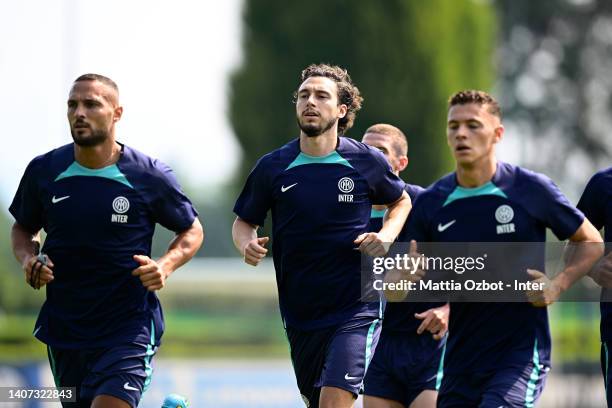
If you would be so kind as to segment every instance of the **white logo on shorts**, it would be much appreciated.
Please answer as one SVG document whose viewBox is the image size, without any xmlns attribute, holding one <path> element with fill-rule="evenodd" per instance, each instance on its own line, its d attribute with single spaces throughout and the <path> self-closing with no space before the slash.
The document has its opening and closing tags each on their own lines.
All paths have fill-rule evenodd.
<svg viewBox="0 0 612 408">
<path fill-rule="evenodd" d="M 359 380 L 362 378 L 358 377 L 354 377 L 350 376 L 349 375 L 348 371 L 345 375 L 344 379 L 348 381 L 355 380 Z"/>
<path fill-rule="evenodd" d="M 127 382 L 123 385 L 124 389 L 134 391 L 139 391 L 139 389 L 131 386 L 130 387 L 129 382 Z"/>
<path fill-rule="evenodd" d="M 127 212 L 129 210 L 130 206 L 128 199 L 122 196 L 118 196 L 113 200 L 112 205 L 114 211 L 119 214 L 123 214 Z"/>
</svg>

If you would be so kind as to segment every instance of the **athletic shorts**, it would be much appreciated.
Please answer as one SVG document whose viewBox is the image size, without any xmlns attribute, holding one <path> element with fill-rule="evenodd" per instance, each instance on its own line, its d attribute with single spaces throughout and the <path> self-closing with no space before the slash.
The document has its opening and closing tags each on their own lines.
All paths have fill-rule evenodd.
<svg viewBox="0 0 612 408">
<path fill-rule="evenodd" d="M 442 378 L 442 362 L 445 345 L 445 340 L 434 340 L 429 332 L 419 335 L 415 333 L 383 332 L 364 381 L 364 394 L 399 402 L 408 408 L 420 393 L 426 390 L 438 390 Z"/>
<path fill-rule="evenodd" d="M 362 385 L 365 374 L 377 344 L 380 333 L 381 323 L 380 319 L 371 317 L 359 317 L 350 320 L 339 325 L 318 330 L 304 331 L 289 327 L 286 330 L 290 346 L 291 357 L 299 389 L 306 406 L 310 408 L 315 408 L 319 406 L 320 391 L 322 386 L 336 387 L 352 393 L 357 397 Z"/>
<path fill-rule="evenodd" d="M 137 344 L 129 344 L 107 348 L 79 350 L 75 349 L 60 349 L 47 346 L 48 357 L 56 386 L 67 387 L 76 387 L 77 401 L 72 403 L 64 402 L 62 407 L 77 408 L 90 408 L 93 400 L 97 395 L 110 395 L 125 401 L 133 407 L 137 407 L 142 395 L 150 384 L 152 373 L 151 361 L 158 346 Z"/>
<path fill-rule="evenodd" d="M 501 369 L 495 372 L 454 375 L 445 374 L 439 392 L 437 403 L 437 408 L 459 408 L 472 407 L 487 408 L 534 407 L 543 390 L 549 367 L 530 362 L 528 366 L 522 369 L 516 367 Z"/>
</svg>

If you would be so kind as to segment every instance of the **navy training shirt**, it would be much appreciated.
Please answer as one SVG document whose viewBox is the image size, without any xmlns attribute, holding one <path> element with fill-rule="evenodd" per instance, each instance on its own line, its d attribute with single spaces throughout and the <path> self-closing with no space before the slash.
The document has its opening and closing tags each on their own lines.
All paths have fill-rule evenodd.
<svg viewBox="0 0 612 408">
<path fill-rule="evenodd" d="M 197 214 L 191 203 L 181 190 L 171 170 L 166 165 L 122 144 L 121 156 L 115 164 L 99 169 L 91 169 L 81 166 L 75 161 L 73 144 L 68 144 L 37 157 L 29 163 L 9 210 L 19 224 L 33 233 L 43 228 L 47 234 L 42 250 L 54 263 L 54 280 L 46 285 L 46 299 L 38 316 L 34 333 L 37 338 L 52 347 L 65 348 L 87 348 L 108 347 L 127 342 L 151 343 L 158 342 L 163 332 L 163 317 L 157 295 L 143 287 L 139 278 L 130 274 L 139 265 L 132 257 L 137 254 L 150 256 L 152 239 L 156 222 L 175 232 L 186 231 L 192 224 Z"/>
<path fill-rule="evenodd" d="M 385 157 L 380 151 L 349 138 L 340 137 L 335 151 L 324 157 L 314 157 L 301 153 L 298 138 L 262 157 L 251 172 L 234 208 L 234 212 L 243 220 L 254 225 L 262 226 L 269 209 L 272 216 L 273 261 L 275 266 L 280 309 L 285 325 L 304 330 L 311 330 L 331 326 L 354 316 L 380 316 L 380 303 L 361 303 L 361 255 L 353 241 L 361 234 L 367 231 L 372 204 L 391 204 L 402 197 L 404 182 L 393 174 Z"/>
<path fill-rule="evenodd" d="M 387 302 L 385 308 L 382 329 L 383 332 L 399 332 L 417 335 L 416 332 L 422 321 L 414 317 L 414 313 L 420 313 L 432 308 L 444 305 L 444 302 Z M 369 231 L 376 232 L 382 228 L 385 210 L 381 211 L 372 209 L 371 217 L 369 227 Z M 410 197 L 413 204 L 416 202 L 417 198 L 425 189 L 417 185 L 405 184 L 405 190 Z M 403 242 L 407 234 L 407 224 L 405 224 L 397 239 L 398 242 Z"/>
<path fill-rule="evenodd" d="M 588 183 L 578 203 L 578 207 L 598 230 L 604 228 L 604 237 L 606 243 L 612 242 L 612 166 L 595 174 Z M 612 341 L 612 303 L 608 302 L 600 302 L 601 320 L 600 325 L 601 341 Z M 607 245 L 606 254 L 610 251 L 609 243 Z M 602 289 L 608 291 L 611 289 Z"/>
<path fill-rule="evenodd" d="M 445 176 L 422 193 L 412 209 L 407 222 L 409 239 L 414 239 L 418 242 L 544 242 L 546 238 L 546 228 L 550 228 L 561 241 L 573 235 L 583 222 L 584 216 L 570 204 L 554 183 L 546 176 L 518 167 L 500 162 L 491 181 L 477 188 L 463 188 L 457 184 L 455 172 Z M 524 367 L 532 361 L 537 360 L 539 364 L 550 365 L 551 342 L 546 308 L 535 307 L 528 303 L 498 303 L 452 302 L 449 323 L 449 332 L 443 372 L 455 375 L 464 373 L 487 372 L 506 367 Z M 544 253 L 541 265 L 527 265 L 516 272 L 523 278 L 527 267 L 543 270 Z M 502 210 L 506 216 L 503 220 L 506 228 L 498 228 L 497 212 Z M 441 232 L 439 226 L 446 226 Z"/>
</svg>

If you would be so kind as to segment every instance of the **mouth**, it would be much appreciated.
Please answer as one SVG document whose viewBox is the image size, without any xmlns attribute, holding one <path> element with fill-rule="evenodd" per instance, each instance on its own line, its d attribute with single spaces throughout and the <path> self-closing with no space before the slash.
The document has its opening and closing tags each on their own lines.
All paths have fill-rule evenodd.
<svg viewBox="0 0 612 408">
<path fill-rule="evenodd" d="M 77 129 L 86 129 L 90 127 L 88 124 L 82 122 L 78 122 L 74 124 L 74 128 Z"/>
<path fill-rule="evenodd" d="M 319 114 L 313 111 L 305 111 L 302 115 L 302 116 L 307 117 L 318 117 L 319 115 Z"/>
<path fill-rule="evenodd" d="M 466 152 L 472 149 L 469 147 L 465 145 L 458 145 L 455 149 L 455 151 L 460 153 L 462 152 Z"/>
</svg>

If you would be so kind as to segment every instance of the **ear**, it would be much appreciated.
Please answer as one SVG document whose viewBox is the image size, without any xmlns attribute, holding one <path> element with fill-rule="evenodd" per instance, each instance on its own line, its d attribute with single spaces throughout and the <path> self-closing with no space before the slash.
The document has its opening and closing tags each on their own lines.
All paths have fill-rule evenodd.
<svg viewBox="0 0 612 408">
<path fill-rule="evenodd" d="M 407 156 L 402 156 L 398 158 L 398 171 L 400 172 L 402 171 L 408 166 L 409 160 Z"/>
<path fill-rule="evenodd" d="M 499 124 L 494 130 L 494 142 L 495 144 L 500 142 L 503 138 L 504 132 L 505 130 L 503 125 L 501 124 Z"/>
<path fill-rule="evenodd" d="M 119 106 L 114 108 L 114 112 L 113 121 L 114 123 L 118 122 L 121 118 L 123 113 L 123 107 L 121 106 Z"/>
<path fill-rule="evenodd" d="M 348 108 L 347 105 L 343 104 L 340 104 L 339 107 L 338 118 L 344 118 L 348 112 Z"/>
</svg>

